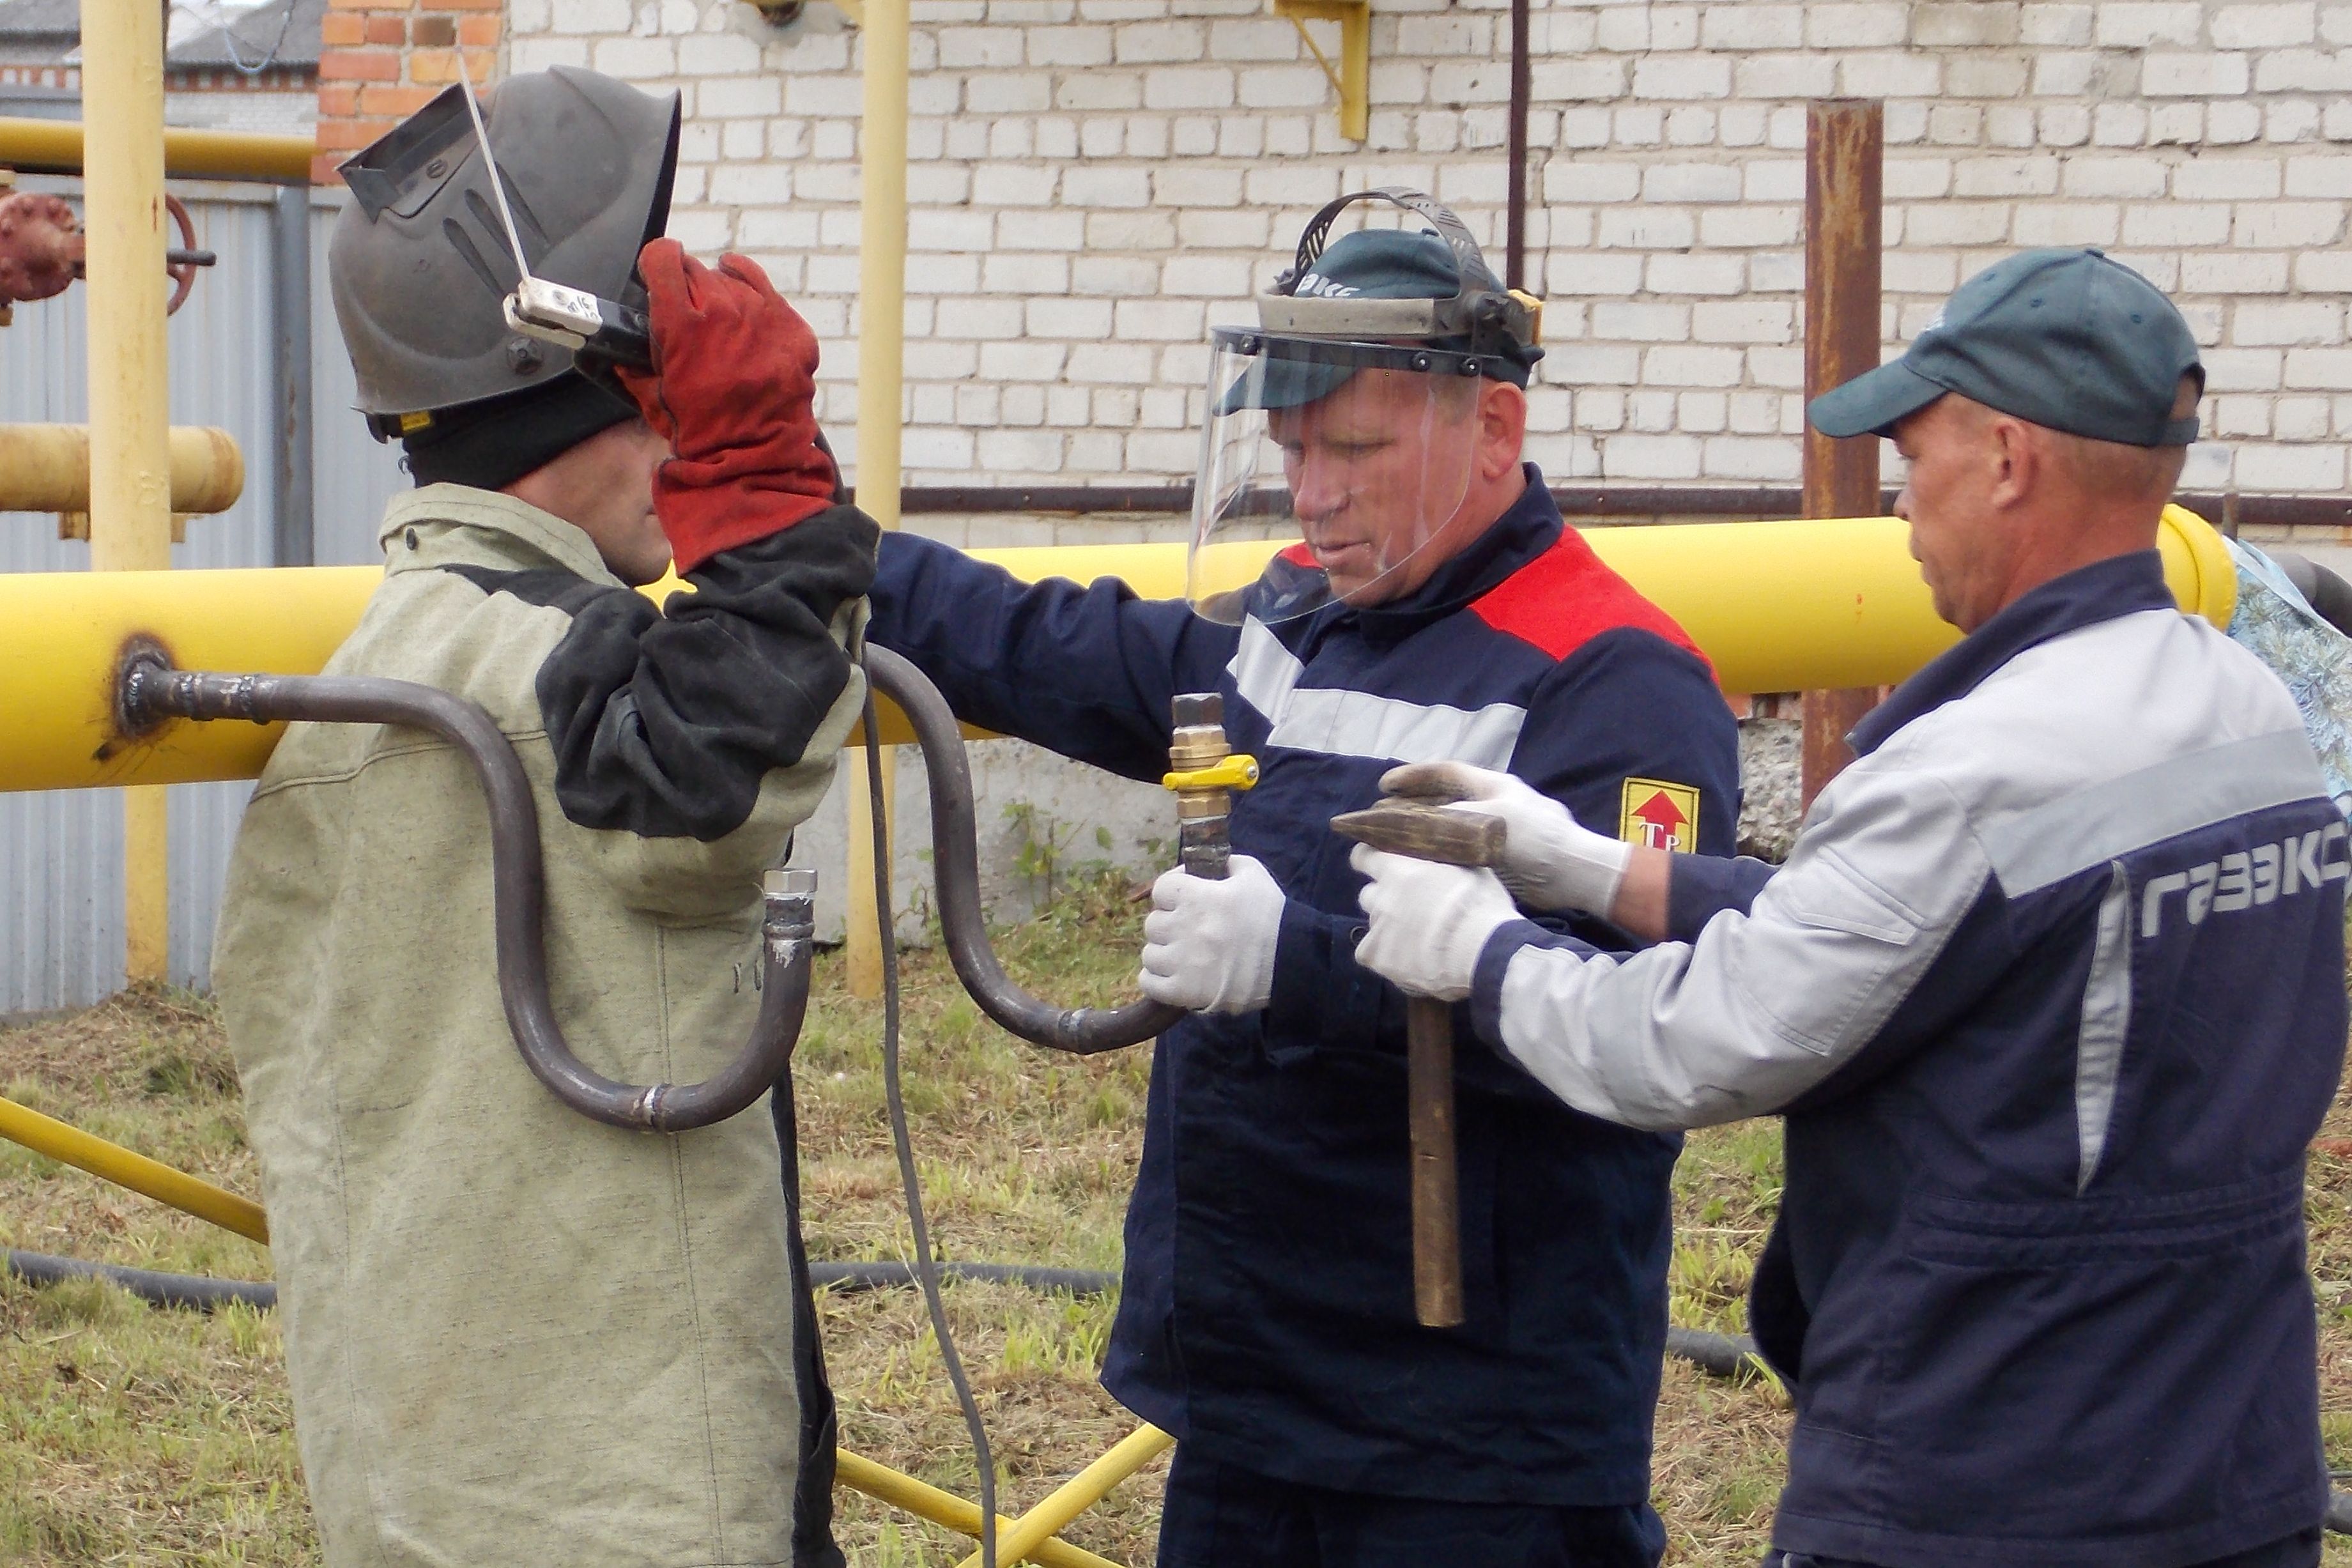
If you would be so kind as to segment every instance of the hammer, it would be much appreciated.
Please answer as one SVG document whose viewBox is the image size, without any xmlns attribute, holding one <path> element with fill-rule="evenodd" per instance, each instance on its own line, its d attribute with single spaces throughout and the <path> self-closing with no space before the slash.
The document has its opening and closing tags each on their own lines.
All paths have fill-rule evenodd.
<svg viewBox="0 0 2352 1568">
<path fill-rule="evenodd" d="M 1409 995 L 1407 1011 L 1412 1214 L 1416 1312 L 1422 1325 L 1438 1327 L 1456 1326 L 1465 1320 L 1461 1268 L 1452 1016 L 1449 1003 Z M 1501 863 L 1506 839 L 1505 823 L 1492 816 L 1447 810 L 1424 801 L 1391 797 L 1371 807 L 1333 817 L 1330 827 L 1342 837 L 1382 850 L 1433 862 L 1467 867 L 1491 867 Z"/>
</svg>

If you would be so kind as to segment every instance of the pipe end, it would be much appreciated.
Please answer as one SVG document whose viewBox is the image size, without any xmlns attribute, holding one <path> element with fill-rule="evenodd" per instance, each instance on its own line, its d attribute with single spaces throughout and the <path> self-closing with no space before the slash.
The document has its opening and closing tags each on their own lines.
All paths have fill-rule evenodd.
<svg viewBox="0 0 2352 1568">
<path fill-rule="evenodd" d="M 814 932 L 817 872 L 803 868 L 771 868 L 762 876 L 763 915 L 767 935 L 775 940 L 803 939 Z"/>
<path fill-rule="evenodd" d="M 111 672 L 111 711 L 117 741 L 134 742 L 150 737 L 169 723 L 171 715 L 160 710 L 152 700 L 155 690 L 173 668 L 169 652 L 158 639 L 145 634 L 134 634 L 121 645 Z"/>
</svg>

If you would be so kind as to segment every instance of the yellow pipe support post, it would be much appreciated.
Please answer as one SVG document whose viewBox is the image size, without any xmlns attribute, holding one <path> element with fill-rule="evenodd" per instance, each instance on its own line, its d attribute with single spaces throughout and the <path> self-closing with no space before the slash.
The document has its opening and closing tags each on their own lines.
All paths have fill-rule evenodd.
<svg viewBox="0 0 2352 1568">
<path fill-rule="evenodd" d="M 982 1513 L 975 1503 L 843 1448 L 836 1455 L 837 1483 L 966 1536 L 978 1538 Z M 1049 1568 L 1120 1568 L 1116 1563 L 1064 1542 L 1049 1540 L 1033 1546 L 1026 1559 Z M 1015 1521 L 999 1515 L 1000 1536 L 1013 1529 Z M 1020 1560 L 1009 1554 L 1000 1554 L 1000 1562 L 1009 1564 Z"/>
<path fill-rule="evenodd" d="M 1001 1563 L 1015 1563 L 1029 1555 L 1147 1463 L 1173 1446 L 1173 1437 L 1149 1423 L 1136 1430 L 1021 1517 L 1009 1531 L 1000 1530 L 998 1551 Z M 958 1568 L 980 1568 L 981 1554 L 974 1551 Z"/>
<path fill-rule="evenodd" d="M 266 1216 L 259 1204 L 7 1100 L 0 1099 L 0 1137 L 267 1246 L 269 1240 Z"/>
<path fill-rule="evenodd" d="M 171 566 L 170 471 L 163 274 L 165 246 L 163 9 L 151 0 L 82 0 L 85 208 L 87 238 L 88 397 L 90 417 L 90 554 L 93 572 L 162 570 Z M 130 791 L 124 801 L 126 963 L 131 980 L 162 980 L 168 971 L 167 806 L 161 789 Z"/>
<path fill-rule="evenodd" d="M 864 50 L 861 141 L 860 327 L 858 340 L 856 501 L 886 531 L 898 526 L 901 449 L 910 0 L 866 0 L 860 39 Z M 851 994 L 868 1000 L 881 994 L 882 981 L 869 778 L 852 775 L 847 802 L 846 941 Z M 878 756 L 864 757 L 863 769 L 879 769 L 884 806 L 883 833 L 887 848 L 895 782 L 894 749 L 885 746 Z"/>
<path fill-rule="evenodd" d="M 173 178 L 245 180 L 308 184 L 316 140 L 310 137 L 173 128 L 163 132 L 164 172 Z M 79 122 L 0 116 L 0 165 L 19 170 L 69 174 L 83 171 L 85 155 L 84 126 Z"/>
<path fill-rule="evenodd" d="M 120 740 L 112 726 L 112 673 L 131 638 L 155 638 L 180 668 L 290 674 L 315 673 L 352 630 L 382 574 L 373 566 L 123 574 L 108 578 L 79 574 L 0 574 L 0 712 L 9 720 L 8 745 L 0 748 L 0 792 L 254 778 L 274 745 L 278 730 L 239 722 L 176 723 L 135 744 Z M 1900 682 L 1958 637 L 1934 616 L 1930 597 L 1907 553 L 1906 524 L 1893 518 L 1592 529 L 1587 535 L 1599 555 L 1680 622 L 1709 657 L 1726 690 L 1753 692 Z M 1182 594 L 1185 552 L 1180 544 L 974 550 L 1024 579 L 1119 577 L 1147 598 Z M 2225 627 L 2234 608 L 2235 572 L 2221 537 L 2193 513 L 2169 507 L 2159 537 L 2168 579 L 2181 607 Z M 911 739 L 903 719 L 883 705 L 885 742 Z"/>
<path fill-rule="evenodd" d="M 0 425 L 0 511 L 87 512 L 90 508 L 91 487 L 90 435 L 87 426 L 61 424 Z M 168 436 L 168 510 L 178 513 L 218 513 L 233 507 L 241 496 L 246 476 L 242 454 L 229 431 L 209 426 L 171 426 Z"/>
</svg>

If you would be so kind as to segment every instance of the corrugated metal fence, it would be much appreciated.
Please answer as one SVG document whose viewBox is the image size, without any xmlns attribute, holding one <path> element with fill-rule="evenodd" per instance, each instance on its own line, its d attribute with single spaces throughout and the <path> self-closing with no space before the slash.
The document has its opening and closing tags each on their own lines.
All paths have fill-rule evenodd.
<svg viewBox="0 0 2352 1568">
<path fill-rule="evenodd" d="M 173 424 L 220 426 L 234 434 L 246 458 L 247 487 L 237 506 L 222 515 L 192 519 L 173 559 L 176 569 L 272 565 L 275 346 L 271 188 L 173 183 L 192 211 L 199 246 L 219 255 L 170 324 L 170 411 Z M 87 1005 L 121 987 L 124 975 L 121 792 L 93 791 L 0 795 L 0 1014 Z M 404 482 L 391 452 L 373 442 L 354 413 L 352 378 L 334 324 L 325 279 L 326 237 L 341 193 L 315 192 L 310 218 L 315 558 L 320 565 L 375 563 L 374 526 L 386 498 Z M 249 786 L 239 783 L 173 787 L 170 803 L 171 978 L 183 984 L 204 984 L 226 858 Z M 80 422 L 86 418 L 83 292 L 78 287 L 58 299 L 16 308 L 14 325 L 0 330 L 0 421 Z M 0 572 L 86 571 L 88 544 L 58 540 L 55 518 L 44 514 L 0 513 Z M 24 184 L 79 195 L 77 182 L 26 180 Z"/>
</svg>

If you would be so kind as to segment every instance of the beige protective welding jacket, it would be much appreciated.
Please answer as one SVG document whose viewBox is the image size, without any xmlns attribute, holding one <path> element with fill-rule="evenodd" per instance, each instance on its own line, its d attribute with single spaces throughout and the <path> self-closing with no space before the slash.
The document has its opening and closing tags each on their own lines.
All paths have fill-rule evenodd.
<svg viewBox="0 0 2352 1568">
<path fill-rule="evenodd" d="M 291 725 L 243 818 L 213 966 L 262 1166 L 301 1458 L 331 1568 L 621 1568 L 787 1563 L 797 1458 L 786 1214 L 768 1100 L 719 1126 L 675 1136 L 617 1131 L 565 1110 L 527 1070 L 508 1033 L 495 975 L 488 811 L 463 755 L 422 731 L 383 726 Z M 456 692 L 487 708 L 519 752 L 535 787 L 547 877 L 546 942 L 556 1016 L 583 1062 L 625 1082 L 701 1080 L 740 1052 L 755 1017 L 760 877 L 817 804 L 865 693 L 850 657 L 872 573 L 875 525 L 845 506 L 706 563 L 665 614 L 611 575 L 579 529 L 504 495 L 439 484 L 395 499 L 382 527 L 388 576 L 326 673 L 393 677 Z"/>
</svg>

